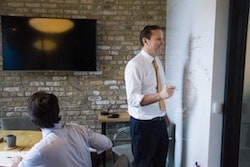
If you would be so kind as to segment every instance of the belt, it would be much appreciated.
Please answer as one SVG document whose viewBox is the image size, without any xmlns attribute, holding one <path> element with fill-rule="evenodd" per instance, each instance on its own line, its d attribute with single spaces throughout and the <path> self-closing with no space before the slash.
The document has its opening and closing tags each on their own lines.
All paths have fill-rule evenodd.
<svg viewBox="0 0 250 167">
<path fill-rule="evenodd" d="M 150 120 L 151 121 L 161 121 L 165 120 L 165 116 L 161 117 L 156 117 Z"/>
<path fill-rule="evenodd" d="M 135 118 L 131 116 L 130 119 L 138 121 L 148 122 L 159 121 L 164 121 L 165 120 L 165 116 L 161 117 L 156 117 L 150 120 L 140 120 Z"/>
</svg>

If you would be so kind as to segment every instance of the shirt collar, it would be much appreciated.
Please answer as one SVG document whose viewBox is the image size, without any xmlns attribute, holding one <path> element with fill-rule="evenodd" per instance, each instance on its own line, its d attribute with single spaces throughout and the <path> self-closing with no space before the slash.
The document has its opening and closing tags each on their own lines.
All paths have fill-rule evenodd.
<svg viewBox="0 0 250 167">
<path fill-rule="evenodd" d="M 152 63 L 155 59 L 154 57 L 150 55 L 143 49 L 142 48 L 141 53 L 145 58 L 146 58 L 148 62 Z"/>
<path fill-rule="evenodd" d="M 50 133 L 54 130 L 57 130 L 62 129 L 63 125 L 60 123 L 54 123 L 54 127 L 50 128 L 43 128 L 41 129 L 42 131 L 42 135 L 44 139 L 49 133 Z"/>
</svg>

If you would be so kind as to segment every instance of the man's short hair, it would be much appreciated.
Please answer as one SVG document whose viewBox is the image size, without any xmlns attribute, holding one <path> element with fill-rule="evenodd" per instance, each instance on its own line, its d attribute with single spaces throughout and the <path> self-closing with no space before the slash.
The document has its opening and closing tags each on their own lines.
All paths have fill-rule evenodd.
<svg viewBox="0 0 250 167">
<path fill-rule="evenodd" d="M 162 28 L 160 26 L 156 25 L 147 25 L 147 27 L 146 25 L 142 31 L 141 30 L 140 37 L 140 42 L 143 47 L 143 43 L 142 39 L 145 38 L 150 39 L 151 37 L 151 30 L 160 30 L 158 29 L 162 30 Z"/>
<path fill-rule="evenodd" d="M 58 99 L 54 94 L 43 92 L 45 91 L 41 91 L 34 93 L 30 98 L 28 102 L 28 111 L 30 118 L 33 123 L 41 128 L 49 128 L 54 127 L 54 123 L 59 123 L 60 119 L 61 119 L 59 116 L 59 108 Z"/>
</svg>

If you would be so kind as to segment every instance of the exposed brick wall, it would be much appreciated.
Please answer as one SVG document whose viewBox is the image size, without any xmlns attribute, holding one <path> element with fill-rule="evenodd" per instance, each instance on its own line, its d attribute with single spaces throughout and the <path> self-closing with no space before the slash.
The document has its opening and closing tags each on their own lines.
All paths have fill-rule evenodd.
<svg viewBox="0 0 250 167">
<path fill-rule="evenodd" d="M 26 106 L 28 97 L 33 93 L 39 90 L 43 90 L 54 93 L 59 97 L 62 119 L 68 122 L 75 122 L 89 126 L 89 127 L 99 131 L 101 126 L 97 119 L 96 114 L 101 111 L 109 109 L 112 111 L 126 110 L 127 107 L 123 76 L 126 63 L 140 50 L 139 38 L 138 36 L 141 29 L 148 24 L 157 24 L 164 27 L 166 23 L 166 0 L 1 0 L 0 7 L 0 14 L 7 15 L 68 18 L 82 18 L 97 19 L 97 72 L 7 72 L 2 70 L 2 52 L 0 52 L 0 116 L 25 115 L 27 110 Z M 0 41 L 0 50 L 2 50 L 2 41 Z M 0 39 L 2 34 L 0 33 Z"/>
</svg>

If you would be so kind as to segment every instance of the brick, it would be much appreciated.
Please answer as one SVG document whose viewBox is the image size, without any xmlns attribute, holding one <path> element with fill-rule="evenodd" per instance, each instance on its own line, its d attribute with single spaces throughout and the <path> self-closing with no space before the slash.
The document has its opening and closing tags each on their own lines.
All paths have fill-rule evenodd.
<svg viewBox="0 0 250 167">
<path fill-rule="evenodd" d="M 20 88 L 18 87 L 6 87 L 5 86 L 4 91 L 11 92 L 16 92 L 20 90 Z"/>
</svg>

